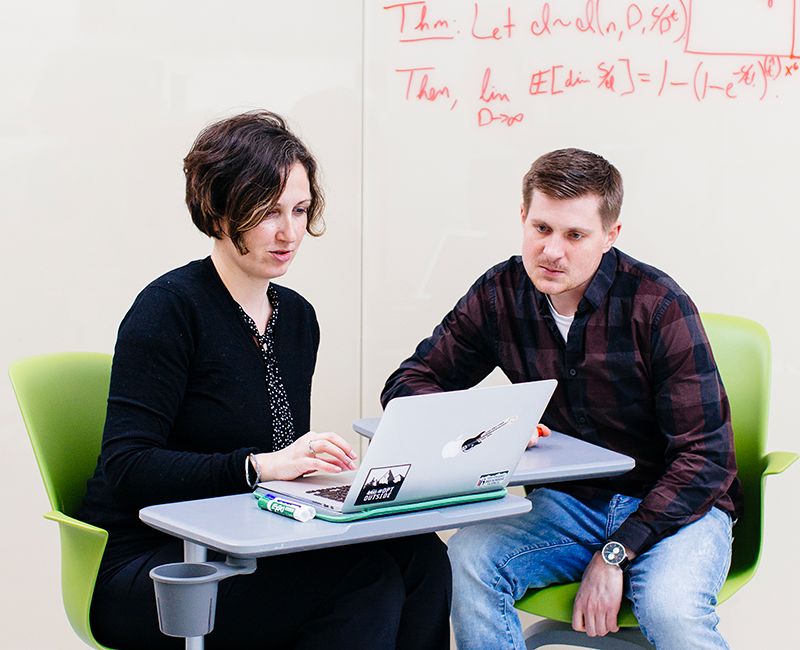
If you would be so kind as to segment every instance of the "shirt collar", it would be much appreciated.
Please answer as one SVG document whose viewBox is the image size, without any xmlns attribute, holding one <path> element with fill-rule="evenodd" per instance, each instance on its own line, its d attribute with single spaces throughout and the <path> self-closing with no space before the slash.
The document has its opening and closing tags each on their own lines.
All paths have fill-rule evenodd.
<svg viewBox="0 0 800 650">
<path fill-rule="evenodd" d="M 578 306 L 576 316 L 597 309 L 606 297 L 615 279 L 618 259 L 618 254 L 616 249 L 612 247 L 602 258 L 599 266 L 587 288 Z M 540 313 L 550 315 L 549 308 L 546 295 L 534 288 Z"/>
<path fill-rule="evenodd" d="M 599 266 L 592 280 L 587 288 L 581 301 L 578 307 L 579 312 L 590 310 L 594 311 L 600 306 L 608 293 L 615 279 L 617 267 L 618 257 L 616 249 L 612 247 L 608 252 L 603 255 Z"/>
</svg>

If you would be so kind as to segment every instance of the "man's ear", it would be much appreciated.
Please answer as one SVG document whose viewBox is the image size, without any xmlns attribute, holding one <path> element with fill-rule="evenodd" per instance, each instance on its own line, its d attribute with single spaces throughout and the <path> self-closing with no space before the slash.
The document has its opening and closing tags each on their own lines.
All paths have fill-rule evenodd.
<svg viewBox="0 0 800 650">
<path fill-rule="evenodd" d="M 523 202 L 520 206 L 520 211 L 521 221 L 524 225 L 527 215 L 526 205 Z"/>
<path fill-rule="evenodd" d="M 615 221 L 613 225 L 606 231 L 606 241 L 603 248 L 604 253 L 609 251 L 616 241 L 620 233 L 622 224 L 618 221 Z"/>
</svg>

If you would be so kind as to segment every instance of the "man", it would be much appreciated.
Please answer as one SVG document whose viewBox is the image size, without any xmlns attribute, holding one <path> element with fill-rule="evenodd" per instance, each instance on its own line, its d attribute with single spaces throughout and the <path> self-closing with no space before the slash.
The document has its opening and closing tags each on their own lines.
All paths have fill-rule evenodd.
<svg viewBox="0 0 800 650">
<path fill-rule="evenodd" d="M 618 629 L 617 617 L 623 594 L 631 600 L 644 635 L 658 648 L 728 648 L 717 628 L 716 595 L 729 569 L 732 525 L 740 500 L 728 401 L 695 305 L 671 277 L 615 249 L 623 191 L 620 173 L 600 155 L 568 148 L 548 153 L 536 160 L 523 180 L 522 253 L 492 268 L 478 280 L 432 333 L 386 382 L 381 402 L 403 395 L 460 389 L 475 385 L 497 366 L 514 382 L 556 378 L 560 383 L 542 419 L 547 426 L 634 457 L 637 466 L 623 476 L 543 486 L 531 492 L 532 510 L 526 515 L 462 529 L 449 542 L 454 574 L 453 624 L 459 648 L 525 647 L 514 603 L 530 587 L 582 580 L 573 611 L 573 627 L 595 637 Z"/>
</svg>

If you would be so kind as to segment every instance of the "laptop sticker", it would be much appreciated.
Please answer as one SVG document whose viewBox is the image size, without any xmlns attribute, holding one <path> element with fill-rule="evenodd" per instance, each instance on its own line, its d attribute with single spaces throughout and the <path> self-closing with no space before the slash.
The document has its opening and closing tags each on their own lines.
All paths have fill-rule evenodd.
<svg viewBox="0 0 800 650">
<path fill-rule="evenodd" d="M 442 450 L 442 456 L 444 459 L 457 457 L 460 453 L 465 453 L 475 448 L 504 426 L 517 420 L 517 416 L 512 416 L 505 419 L 491 427 L 482 431 L 477 434 L 470 434 L 461 436 L 455 440 L 448 441 L 444 446 Z"/>
<path fill-rule="evenodd" d="M 482 475 L 479 478 L 476 484 L 476 487 L 480 487 L 496 485 L 500 485 L 504 482 L 505 478 L 509 473 L 509 470 L 505 470 Z"/>
<path fill-rule="evenodd" d="M 411 467 L 410 464 L 385 467 L 371 468 L 357 497 L 354 506 L 367 505 L 392 501 L 396 498 L 405 479 Z"/>
</svg>

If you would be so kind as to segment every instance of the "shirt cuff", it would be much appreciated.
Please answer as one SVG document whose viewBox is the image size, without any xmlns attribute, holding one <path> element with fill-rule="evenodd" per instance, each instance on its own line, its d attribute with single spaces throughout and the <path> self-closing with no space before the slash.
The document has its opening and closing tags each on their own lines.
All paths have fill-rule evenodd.
<svg viewBox="0 0 800 650">
<path fill-rule="evenodd" d="M 658 541 L 658 536 L 649 526 L 642 522 L 629 517 L 622 524 L 610 537 L 609 539 L 620 543 L 638 556 L 647 550 Z"/>
</svg>

